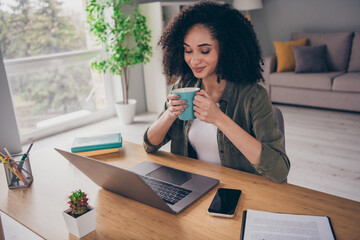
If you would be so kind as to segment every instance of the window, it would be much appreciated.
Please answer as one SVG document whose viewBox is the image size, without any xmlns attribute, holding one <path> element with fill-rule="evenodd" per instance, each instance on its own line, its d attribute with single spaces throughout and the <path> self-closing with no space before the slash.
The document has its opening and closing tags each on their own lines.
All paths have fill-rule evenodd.
<svg viewBox="0 0 360 240">
<path fill-rule="evenodd" d="M 47 135 L 71 127 L 88 122 L 107 117 L 113 114 L 113 109 L 109 107 L 112 101 L 109 89 L 110 79 L 105 80 L 104 76 L 95 72 L 90 69 L 90 62 L 93 57 L 102 53 L 102 49 L 95 46 L 93 40 L 88 34 L 86 23 L 85 0 L 0 0 L 0 46 L 3 56 L 20 133 L 22 140 L 25 141 L 29 138 Z"/>
</svg>

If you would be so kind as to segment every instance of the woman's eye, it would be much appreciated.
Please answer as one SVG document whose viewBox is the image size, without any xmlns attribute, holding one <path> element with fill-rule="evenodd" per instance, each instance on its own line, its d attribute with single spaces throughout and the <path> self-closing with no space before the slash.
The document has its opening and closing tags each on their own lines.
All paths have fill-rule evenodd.
<svg viewBox="0 0 360 240">
<path fill-rule="evenodd" d="M 203 54 L 207 54 L 211 51 L 209 50 L 205 51 L 200 52 Z"/>
<path fill-rule="evenodd" d="M 189 53 L 188 54 L 193 52 L 190 50 L 185 50 L 185 53 Z"/>
</svg>

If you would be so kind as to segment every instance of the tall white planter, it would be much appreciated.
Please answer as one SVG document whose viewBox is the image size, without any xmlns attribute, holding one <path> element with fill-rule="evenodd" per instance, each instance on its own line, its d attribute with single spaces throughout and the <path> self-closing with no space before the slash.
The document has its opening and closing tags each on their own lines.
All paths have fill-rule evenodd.
<svg viewBox="0 0 360 240">
<path fill-rule="evenodd" d="M 122 124 L 128 124 L 132 123 L 134 118 L 136 109 L 136 105 L 137 101 L 134 99 L 129 99 L 128 104 L 124 104 L 121 102 L 116 102 L 115 104 L 115 108 L 117 116 Z"/>
<path fill-rule="evenodd" d="M 71 210 L 69 209 L 63 212 L 63 216 L 67 226 L 69 233 L 70 233 L 78 238 L 80 238 L 95 230 L 96 228 L 96 212 L 95 208 L 89 207 L 91 210 L 80 216 L 76 218 L 68 214 Z"/>
</svg>

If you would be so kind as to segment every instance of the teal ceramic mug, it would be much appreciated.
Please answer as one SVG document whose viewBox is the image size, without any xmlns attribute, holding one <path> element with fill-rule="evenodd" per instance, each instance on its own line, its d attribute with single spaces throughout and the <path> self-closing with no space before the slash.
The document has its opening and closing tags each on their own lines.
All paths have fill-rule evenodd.
<svg viewBox="0 0 360 240">
<path fill-rule="evenodd" d="M 179 115 L 179 119 L 184 120 L 192 120 L 196 118 L 194 115 L 193 104 L 193 102 L 195 95 L 196 92 L 200 91 L 200 88 L 196 88 L 193 87 L 189 88 L 181 88 L 175 89 L 171 92 L 174 94 L 179 95 L 179 99 L 188 101 L 186 103 L 188 106 L 184 111 L 183 113 Z"/>
</svg>

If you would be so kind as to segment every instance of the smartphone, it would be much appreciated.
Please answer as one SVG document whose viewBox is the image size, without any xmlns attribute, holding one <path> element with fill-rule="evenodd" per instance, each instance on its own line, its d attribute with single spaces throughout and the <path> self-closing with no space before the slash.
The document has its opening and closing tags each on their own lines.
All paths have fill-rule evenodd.
<svg viewBox="0 0 360 240">
<path fill-rule="evenodd" d="M 236 189 L 220 188 L 219 188 L 216 193 L 214 197 L 208 210 L 209 214 L 214 216 L 232 218 L 235 214 L 239 199 L 241 194 L 241 190 Z"/>
</svg>

